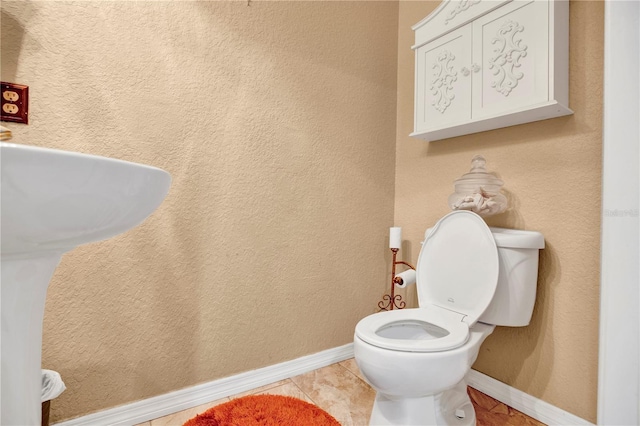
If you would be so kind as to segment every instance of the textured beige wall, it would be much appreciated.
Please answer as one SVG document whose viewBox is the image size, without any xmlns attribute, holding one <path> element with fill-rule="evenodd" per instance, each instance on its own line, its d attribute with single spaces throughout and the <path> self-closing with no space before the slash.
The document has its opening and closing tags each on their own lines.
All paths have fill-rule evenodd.
<svg viewBox="0 0 640 426">
<path fill-rule="evenodd" d="M 145 398 L 350 343 L 357 320 L 373 312 L 387 282 L 387 229 L 393 222 L 398 2 L 252 2 L 250 7 L 244 2 L 2 2 L 2 80 L 28 84 L 31 92 L 31 125 L 11 125 L 15 142 L 85 152 L 155 165 L 171 172 L 174 182 L 165 203 L 142 226 L 111 240 L 81 247 L 65 256 L 49 287 L 44 328 L 43 366 L 60 372 L 68 388 L 52 405 L 53 422 Z"/>
<path fill-rule="evenodd" d="M 403 258 L 415 262 L 424 229 L 447 212 L 446 200 L 454 179 L 466 172 L 472 155 L 484 153 L 491 169 L 504 179 L 512 210 L 489 221 L 493 225 L 542 231 L 548 244 L 542 255 L 537 305 L 529 328 L 498 328 L 483 346 L 476 369 L 582 417 L 595 422 L 596 390 L 601 154 L 602 2 L 571 2 L 570 104 L 576 115 L 427 144 L 408 137 L 413 125 L 413 25 L 437 6 L 437 2 L 399 2 L 381 2 L 252 2 L 136 2 L 82 3 L 2 1 L 2 79 L 31 85 L 31 125 L 11 125 L 17 142 L 86 152 L 156 165 L 171 172 L 175 180 L 165 204 L 140 227 L 112 240 L 82 247 L 64 257 L 49 290 L 44 335 L 43 367 L 60 370 L 69 388 L 53 405 L 53 421 L 64 419 L 290 359 L 350 342 L 356 321 L 371 312 L 385 287 L 388 259 L 385 234 L 393 215 L 394 140 L 396 147 L 395 225 L 404 226 Z M 393 117 L 396 110 L 396 33 L 397 37 L 397 137 Z M 406 296 L 415 305 L 415 293 Z"/>
<path fill-rule="evenodd" d="M 505 192 L 511 203 L 510 211 L 487 220 L 491 225 L 541 231 L 548 247 L 542 252 L 536 305 L 531 324 L 524 328 L 497 328 L 482 347 L 475 369 L 588 420 L 596 421 L 599 287 L 599 243 L 600 221 L 603 41 L 603 2 L 579 1 L 570 3 L 570 106 L 576 113 L 571 116 L 429 143 L 407 137 L 413 128 L 413 95 L 414 57 L 410 47 L 414 41 L 411 27 L 436 7 L 439 2 L 401 2 L 399 16 L 398 115 L 397 128 L 395 225 L 403 227 L 406 241 L 402 253 L 405 260 L 416 261 L 424 229 L 448 212 L 447 197 L 453 190 L 453 180 L 468 172 L 471 158 L 479 152 L 487 158 L 489 168 L 505 181 Z M 415 293 L 408 295 L 415 302 Z"/>
</svg>

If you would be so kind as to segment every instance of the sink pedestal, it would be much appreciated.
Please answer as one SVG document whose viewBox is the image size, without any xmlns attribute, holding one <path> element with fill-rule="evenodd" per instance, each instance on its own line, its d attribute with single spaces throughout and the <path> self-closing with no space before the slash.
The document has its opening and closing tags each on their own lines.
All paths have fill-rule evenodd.
<svg viewBox="0 0 640 426">
<path fill-rule="evenodd" d="M 39 426 L 41 422 L 41 405 L 42 383 L 41 371 L 43 318 L 47 287 L 62 255 L 80 245 L 107 239 L 124 232 L 140 224 L 162 203 L 170 188 L 171 176 L 166 171 L 150 166 L 85 154 L 0 142 L 1 230 L 0 242 L 1 266 L 0 414 L 0 426 Z"/>
<path fill-rule="evenodd" d="M 62 253 L 43 253 L 36 256 L 3 255 L 1 263 L 1 341 L 1 367 L 0 376 L 2 401 L 0 419 L 0 424 L 9 426 L 41 425 L 41 396 L 42 392 L 41 355 L 42 331 L 46 293 L 51 278 L 61 258 Z"/>
</svg>

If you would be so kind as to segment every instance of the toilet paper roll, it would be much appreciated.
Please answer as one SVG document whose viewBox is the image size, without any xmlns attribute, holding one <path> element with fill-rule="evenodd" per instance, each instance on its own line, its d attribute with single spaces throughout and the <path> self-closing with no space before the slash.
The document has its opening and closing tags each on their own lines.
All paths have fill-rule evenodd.
<svg viewBox="0 0 640 426">
<path fill-rule="evenodd" d="M 411 269 L 398 274 L 394 278 L 394 282 L 397 288 L 404 288 L 416 282 L 416 271 Z"/>
</svg>

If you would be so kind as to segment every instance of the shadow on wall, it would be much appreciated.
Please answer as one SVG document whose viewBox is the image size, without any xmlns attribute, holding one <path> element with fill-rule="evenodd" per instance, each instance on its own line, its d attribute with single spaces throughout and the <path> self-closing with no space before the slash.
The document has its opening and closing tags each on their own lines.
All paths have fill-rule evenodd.
<svg viewBox="0 0 640 426">
<path fill-rule="evenodd" d="M 555 247 L 545 240 L 545 249 L 540 250 L 536 300 L 530 324 L 525 327 L 498 327 L 481 349 L 489 353 L 494 347 L 506 356 L 510 357 L 509 362 L 491 364 L 501 366 L 499 370 L 493 371 L 487 366 L 485 371 L 490 375 L 511 384 L 526 383 L 529 390 L 536 394 L 542 394 L 549 382 L 551 375 L 553 359 L 548 354 L 553 354 L 553 348 L 548 347 L 550 340 L 544 342 L 548 346 L 544 352 L 540 344 L 542 334 L 552 328 L 553 320 L 552 298 L 553 287 L 560 282 L 560 261 Z M 486 219 L 487 225 L 512 229 L 526 229 L 526 221 L 521 213 L 521 201 L 518 195 L 504 186 L 501 191 L 507 198 L 508 208 L 505 212 Z M 521 354 L 529 354 L 526 358 L 513 361 L 509 347 L 513 341 L 518 342 Z M 481 359 L 476 367 L 481 370 L 485 369 Z M 492 173 L 501 178 L 500 174 Z M 524 371 L 525 362 L 528 362 Z"/>
<path fill-rule="evenodd" d="M 493 371 L 491 367 L 485 364 L 480 356 L 475 368 L 501 380 L 516 385 L 520 383 L 525 383 L 532 394 L 542 394 L 548 384 L 551 377 L 553 358 L 546 354 L 553 354 L 553 348 L 548 347 L 550 340 L 544 342 L 547 346 L 544 352 L 540 344 L 541 334 L 552 328 L 553 320 L 553 310 L 551 306 L 553 287 L 560 282 L 560 268 L 559 257 L 554 247 L 545 239 L 545 248 L 540 251 L 536 300 L 530 324 L 525 327 L 497 327 L 495 331 L 481 348 L 481 352 L 489 353 L 493 352 L 492 359 L 496 357 L 495 351 L 501 352 L 502 356 L 509 357 L 509 362 L 499 363 L 490 363 L 494 366 L 500 365 L 500 369 Z M 517 194 L 503 187 L 501 192 L 506 196 L 509 208 L 503 213 L 487 218 L 486 221 L 489 226 L 501 227 L 511 229 L 526 229 L 526 222 L 521 213 L 521 201 Z M 519 353 L 528 354 L 527 358 L 522 358 L 518 361 L 511 357 L 510 346 L 512 342 L 518 342 L 520 348 Z"/>
<path fill-rule="evenodd" d="M 526 387 L 528 393 L 535 395 L 543 394 L 551 377 L 554 350 L 548 346 L 553 344 L 553 339 L 545 339 L 545 348 L 541 348 L 541 335 L 551 329 L 554 321 L 552 304 L 554 287 L 559 283 L 561 274 L 559 258 L 553 245 L 546 242 L 545 249 L 540 251 L 539 270 L 536 299 L 533 314 L 529 325 L 524 327 L 498 327 L 481 348 L 479 357 L 473 368 L 504 382 L 510 383 L 517 388 Z M 520 354 L 527 354 L 527 358 L 516 359 L 512 357 L 513 352 L 511 346 L 513 342 L 518 342 Z M 505 362 L 496 362 L 502 358 Z M 487 356 L 486 361 L 482 354 Z"/>
<path fill-rule="evenodd" d="M 2 9 L 0 19 L 0 26 L 4 35 L 1 39 L 0 50 L 2 53 L 2 77 L 3 81 L 7 81 L 14 82 L 17 71 L 17 65 L 19 62 L 19 57 L 21 50 L 21 46 L 25 31 L 23 26 L 10 14 Z M 26 3 L 24 7 L 29 7 L 29 3 Z"/>
<path fill-rule="evenodd" d="M 423 155 L 427 157 L 446 156 L 462 153 L 474 153 L 478 151 L 489 151 L 494 149 L 530 143 L 542 140 L 548 140 L 562 139 L 568 136 L 583 133 L 588 133 L 590 129 L 584 129 L 575 114 L 566 116 L 508 127 L 442 140 L 427 143 L 423 143 Z M 416 143 L 422 143 L 415 139 Z"/>
</svg>

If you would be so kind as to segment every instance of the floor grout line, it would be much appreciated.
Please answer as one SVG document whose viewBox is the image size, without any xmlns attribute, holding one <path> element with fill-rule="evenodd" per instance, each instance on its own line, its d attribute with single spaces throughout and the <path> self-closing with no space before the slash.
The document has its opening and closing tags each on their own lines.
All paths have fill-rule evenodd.
<svg viewBox="0 0 640 426">
<path fill-rule="evenodd" d="M 340 363 L 338 363 L 338 365 L 348 371 L 351 375 L 355 376 L 355 377 L 358 381 L 362 382 L 368 386 L 370 386 L 369 384 L 355 373 L 352 370 L 345 366 Z"/>
<path fill-rule="evenodd" d="M 290 379 L 294 386 L 314 404 L 314 405 L 319 407 L 318 403 L 309 395 L 294 381 Z"/>
</svg>

